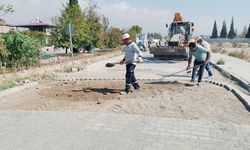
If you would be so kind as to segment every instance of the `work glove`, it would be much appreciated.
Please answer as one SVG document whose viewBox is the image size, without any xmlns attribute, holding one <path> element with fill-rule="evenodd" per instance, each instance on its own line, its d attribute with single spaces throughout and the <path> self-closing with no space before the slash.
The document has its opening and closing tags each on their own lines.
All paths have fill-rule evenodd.
<svg viewBox="0 0 250 150">
<path fill-rule="evenodd" d="M 142 57 L 139 57 L 138 60 L 139 63 L 143 63 L 143 61 Z"/>
</svg>

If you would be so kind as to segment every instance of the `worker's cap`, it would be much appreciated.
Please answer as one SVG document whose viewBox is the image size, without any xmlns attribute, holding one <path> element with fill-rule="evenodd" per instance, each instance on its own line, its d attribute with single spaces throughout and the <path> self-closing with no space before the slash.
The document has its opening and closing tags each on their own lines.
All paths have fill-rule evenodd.
<svg viewBox="0 0 250 150">
<path fill-rule="evenodd" d="M 195 43 L 196 45 L 196 40 L 195 39 L 191 39 L 187 42 L 190 44 L 191 43 Z"/>
<path fill-rule="evenodd" d="M 122 40 L 129 39 L 130 37 L 131 36 L 127 33 L 126 33 L 122 36 Z"/>
<path fill-rule="evenodd" d="M 190 39 L 188 43 L 188 47 L 192 47 L 192 48 L 196 47 L 196 40 L 194 39 Z"/>
</svg>

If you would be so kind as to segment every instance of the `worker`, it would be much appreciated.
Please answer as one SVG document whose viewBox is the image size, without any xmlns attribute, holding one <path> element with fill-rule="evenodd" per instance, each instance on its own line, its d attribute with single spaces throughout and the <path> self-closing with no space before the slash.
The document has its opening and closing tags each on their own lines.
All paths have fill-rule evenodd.
<svg viewBox="0 0 250 150">
<path fill-rule="evenodd" d="M 209 43 L 200 37 L 197 39 L 197 43 L 204 47 L 210 51 L 211 51 L 211 48 Z M 206 71 L 207 70 L 209 77 L 212 77 L 213 75 L 210 64 L 208 62 L 205 66 Z"/>
<path fill-rule="evenodd" d="M 195 83 L 195 79 L 198 67 L 199 69 L 199 75 L 198 80 L 198 84 L 199 86 L 202 81 L 204 70 L 205 65 L 207 64 L 211 56 L 211 52 L 207 49 L 206 48 L 201 46 L 202 45 L 197 45 L 195 40 L 193 39 L 191 39 L 188 46 L 190 50 L 189 54 L 188 65 L 186 69 L 189 70 L 190 70 L 191 67 L 190 67 L 192 60 L 192 56 L 196 57 L 195 58 L 193 70 L 192 75 L 191 82 L 194 83 Z"/>
<path fill-rule="evenodd" d="M 131 84 L 134 87 L 135 91 L 140 91 L 141 89 L 141 88 L 138 82 L 135 77 L 135 74 L 136 62 L 143 62 L 142 55 L 142 53 L 139 48 L 133 41 L 128 33 L 127 33 L 122 36 L 122 44 L 125 45 L 124 52 L 125 50 L 125 55 L 124 59 L 120 61 L 120 64 L 122 64 L 126 63 L 126 81 L 125 90 L 120 94 L 125 95 L 129 94 L 131 88 Z"/>
</svg>

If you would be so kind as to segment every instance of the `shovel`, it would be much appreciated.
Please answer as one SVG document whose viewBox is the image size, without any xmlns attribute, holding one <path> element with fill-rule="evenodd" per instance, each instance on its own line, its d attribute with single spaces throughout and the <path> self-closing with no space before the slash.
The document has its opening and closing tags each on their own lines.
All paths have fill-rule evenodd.
<svg viewBox="0 0 250 150">
<path fill-rule="evenodd" d="M 111 68 L 109 67 L 113 67 L 117 64 L 121 64 L 118 62 L 114 63 L 108 63 L 107 62 L 106 67 Z"/>
<path fill-rule="evenodd" d="M 121 66 L 120 62 L 116 62 L 114 63 L 107 63 L 105 66 L 108 68 L 113 67 L 117 64 L 120 64 Z M 138 61 L 133 61 L 135 62 L 123 62 L 126 63 L 142 63 Z"/>
</svg>

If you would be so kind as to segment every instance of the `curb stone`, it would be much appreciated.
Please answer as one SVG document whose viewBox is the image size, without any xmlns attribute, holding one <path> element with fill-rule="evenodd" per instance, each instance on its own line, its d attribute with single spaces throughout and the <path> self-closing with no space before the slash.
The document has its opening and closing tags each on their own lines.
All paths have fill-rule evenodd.
<svg viewBox="0 0 250 150">
<path fill-rule="evenodd" d="M 238 77 L 234 75 L 233 74 L 226 71 L 224 69 L 217 65 L 213 63 L 212 62 L 213 67 L 220 72 L 225 76 L 228 78 L 230 78 L 232 80 L 237 82 L 239 86 L 243 88 L 249 92 L 250 92 L 250 85 L 245 81 L 244 81 Z"/>
<path fill-rule="evenodd" d="M 222 87 L 236 96 L 238 100 L 242 103 L 247 110 L 248 111 L 250 112 L 250 103 L 246 100 L 248 99 L 246 99 L 238 92 L 234 89 L 229 87 L 228 85 L 224 85 L 220 83 L 213 84 L 215 83 L 213 81 L 209 81 L 209 83 L 207 80 L 208 83 Z"/>
<path fill-rule="evenodd" d="M 227 85 L 217 82 L 209 80 L 204 80 L 205 83 L 209 83 L 215 86 L 223 87 L 226 90 L 234 94 L 239 101 L 241 101 L 241 102 L 248 111 L 250 112 L 250 103 L 248 103 L 246 99 L 242 96 L 241 95 L 241 94 L 234 89 Z M 184 84 L 184 85 L 188 83 L 185 81 L 179 81 L 173 80 L 175 81 L 171 81 L 164 79 L 138 79 L 138 81 L 153 82 L 163 82 L 180 84 Z M 82 80 L 87 81 L 122 81 L 126 79 L 117 78 L 119 79 L 110 78 L 112 79 L 103 79 L 99 78 L 97 79 L 85 78 L 81 78 L 79 79 L 75 79 L 75 81 L 84 81 Z M 67 83 L 67 80 L 59 80 L 59 79 L 56 81 L 66 81 Z"/>
</svg>

